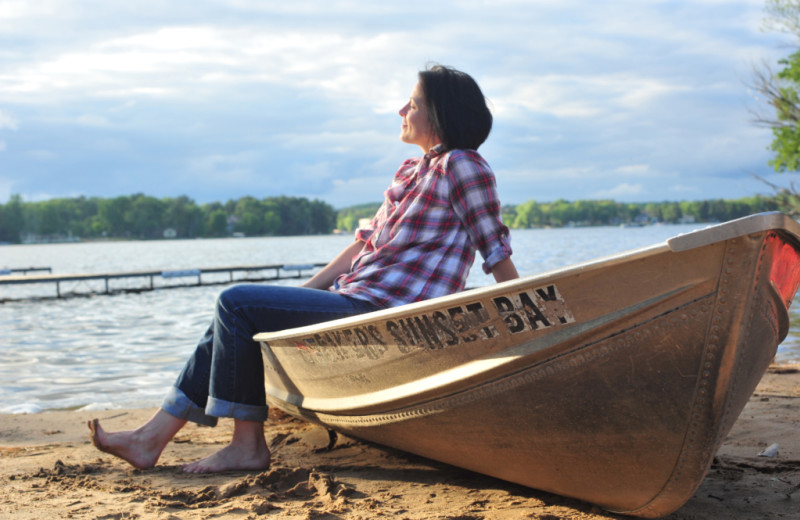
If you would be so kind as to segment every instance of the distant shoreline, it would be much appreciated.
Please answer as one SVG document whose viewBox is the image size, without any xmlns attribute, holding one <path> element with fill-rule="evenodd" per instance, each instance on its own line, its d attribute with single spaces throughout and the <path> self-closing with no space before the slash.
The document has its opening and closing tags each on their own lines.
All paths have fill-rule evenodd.
<svg viewBox="0 0 800 520">
<path fill-rule="evenodd" d="M 80 197 L 27 203 L 18 196 L 12 196 L 7 204 L 0 204 L 0 242 L 15 243 L 48 243 L 109 239 L 158 240 L 162 239 L 223 238 L 237 235 L 251 237 L 278 236 L 299 236 L 329 234 L 336 230 L 351 233 L 365 220 L 370 220 L 381 205 L 377 202 L 336 209 L 324 202 L 300 197 L 273 197 L 262 199 L 244 197 L 224 203 L 216 202 L 199 205 L 186 196 L 161 199 L 139 193 L 110 199 Z M 500 207 L 502 219 L 510 229 L 524 229 L 602 226 L 640 226 L 657 223 L 703 223 L 722 222 L 762 212 L 793 209 L 777 198 L 757 196 L 733 200 L 716 199 L 699 201 L 627 203 L 610 200 L 591 200 L 539 202 L 534 200 Z"/>
</svg>

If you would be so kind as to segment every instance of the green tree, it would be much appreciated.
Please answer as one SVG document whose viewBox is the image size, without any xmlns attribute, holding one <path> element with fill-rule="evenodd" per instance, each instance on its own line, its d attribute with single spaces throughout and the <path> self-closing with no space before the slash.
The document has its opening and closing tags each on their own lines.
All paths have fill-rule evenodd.
<svg viewBox="0 0 800 520">
<path fill-rule="evenodd" d="M 326 234 L 331 232 L 335 226 L 336 222 L 336 211 L 330 205 L 318 200 L 310 201 L 310 206 L 311 232 L 315 234 Z"/>
<path fill-rule="evenodd" d="M 208 217 L 206 228 L 209 235 L 213 237 L 222 237 L 227 235 L 227 215 L 224 210 L 217 209 L 212 211 Z"/>
<path fill-rule="evenodd" d="M 205 223 L 202 210 L 197 206 L 193 200 L 186 196 L 181 196 L 173 199 L 165 199 L 164 217 L 164 226 L 175 229 L 179 237 L 191 238 L 205 233 Z"/>
<path fill-rule="evenodd" d="M 280 197 L 276 199 L 279 209 L 281 222 L 280 235 L 303 235 L 311 233 L 311 215 L 310 206 L 307 200 L 293 197 Z"/>
<path fill-rule="evenodd" d="M 151 196 L 147 196 L 143 194 L 137 194 L 132 197 L 129 217 L 127 220 L 128 226 L 128 232 L 134 237 L 148 239 L 159 238 L 163 236 L 163 232 L 165 228 L 164 219 L 165 205 L 163 201 Z"/>
<path fill-rule="evenodd" d="M 526 229 L 543 225 L 542 224 L 543 210 L 535 200 L 531 200 L 517 206 L 516 215 L 511 227 L 518 229 Z"/>
<path fill-rule="evenodd" d="M 663 221 L 662 209 L 660 204 L 652 203 L 646 203 L 643 212 L 650 217 L 650 218 L 660 222 Z"/>
<path fill-rule="evenodd" d="M 662 211 L 663 221 L 670 223 L 674 223 L 678 222 L 683 215 L 679 203 L 673 202 L 663 203 Z"/>
<path fill-rule="evenodd" d="M 280 231 L 282 223 L 280 215 L 278 211 L 269 209 L 264 213 L 263 224 L 264 233 L 268 235 L 275 235 Z"/>
<path fill-rule="evenodd" d="M 379 203 L 367 203 L 342 209 L 337 212 L 336 223 L 335 227 L 341 230 L 352 232 L 357 229 L 359 220 L 363 218 L 372 218 L 378 210 L 381 204 Z"/>
<path fill-rule="evenodd" d="M 795 52 L 778 63 L 784 67 L 774 76 L 769 95 L 769 100 L 775 111 L 775 118 L 767 123 L 772 128 L 773 138 L 770 149 L 776 154 L 769 164 L 777 171 L 798 171 L 800 163 L 800 129 L 798 125 L 800 121 L 800 96 L 797 89 L 800 84 L 800 52 Z"/>
<path fill-rule="evenodd" d="M 41 204 L 38 209 L 38 234 L 52 236 L 57 235 L 62 228 L 61 225 L 61 217 L 59 209 L 60 201 L 56 199 L 54 200 L 46 201 Z"/>
<path fill-rule="evenodd" d="M 113 199 L 103 199 L 98 206 L 98 214 L 102 233 L 111 236 L 121 237 L 130 235 L 130 228 L 129 223 L 131 206 L 132 206 L 130 198 L 125 196 L 121 196 Z"/>
<path fill-rule="evenodd" d="M 501 208 L 501 218 L 504 224 L 508 226 L 508 227 L 512 227 L 516 219 L 517 215 L 516 207 L 512 205 L 503 205 Z"/>
<path fill-rule="evenodd" d="M 610 200 L 602 200 L 595 203 L 596 207 L 594 211 L 595 219 L 593 224 L 607 224 L 612 222 L 616 219 L 618 219 L 618 204 Z"/>
<path fill-rule="evenodd" d="M 264 218 L 264 210 L 260 201 L 254 197 L 248 196 L 238 200 L 235 205 L 234 214 L 238 219 L 234 227 L 235 231 L 243 233 L 248 236 L 257 236 L 262 233 Z"/>
<path fill-rule="evenodd" d="M 755 113 L 755 123 L 772 129 L 773 139 L 769 148 L 775 153 L 769 164 L 778 172 L 797 172 L 800 168 L 800 95 L 797 91 L 800 87 L 800 51 L 796 51 L 779 61 L 780 70 L 775 74 L 768 66 L 755 70 L 751 87 L 773 111 L 769 114 Z M 766 14 L 765 25 L 768 29 L 775 30 L 789 34 L 795 39 L 800 41 L 800 0 L 766 0 L 765 10 Z M 799 197 L 794 187 L 787 189 L 773 186 L 778 194 L 784 193 L 783 201 L 793 205 L 785 210 L 795 213 L 800 213 Z"/>
<path fill-rule="evenodd" d="M 569 202 L 563 199 L 558 199 L 549 206 L 550 224 L 558 227 L 563 226 L 575 221 L 573 205 Z"/>
<path fill-rule="evenodd" d="M 20 195 L 16 194 L 11 196 L 9 202 L 1 208 L 0 215 L 0 242 L 19 243 L 23 231 L 24 221 L 23 201 Z"/>
<path fill-rule="evenodd" d="M 263 209 L 263 220 L 262 225 L 264 234 L 271 236 L 278 234 L 280 232 L 282 223 L 280 213 L 280 208 L 278 202 L 272 198 L 268 198 L 261 202 Z"/>
</svg>

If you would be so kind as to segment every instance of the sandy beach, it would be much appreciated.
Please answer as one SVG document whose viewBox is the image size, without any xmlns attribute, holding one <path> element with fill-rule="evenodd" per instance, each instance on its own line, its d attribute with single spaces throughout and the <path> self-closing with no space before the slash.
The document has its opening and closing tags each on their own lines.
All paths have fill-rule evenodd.
<svg viewBox="0 0 800 520">
<path fill-rule="evenodd" d="M 332 450 L 326 450 L 328 435 L 324 429 L 274 411 L 265 428 L 273 453 L 273 466 L 262 473 L 233 472 L 220 475 L 191 475 L 182 473 L 179 465 L 208 455 L 229 440 L 231 422 L 223 420 L 216 429 L 188 425 L 165 451 L 156 469 L 138 470 L 93 448 L 88 439 L 87 420 L 97 416 L 111 430 L 127 429 L 139 424 L 153 413 L 153 409 L 95 412 L 54 412 L 25 415 L 1 415 L 0 438 L 0 519 L 72 518 L 77 519 L 193 519 L 208 518 L 365 519 L 378 518 L 467 520 L 490 519 L 610 519 L 623 518 L 582 502 L 518 486 L 411 455 L 341 436 Z M 670 520 L 800 518 L 800 365 L 773 365 L 767 372 L 718 454 L 706 479 L 686 505 L 666 518 Z M 768 458 L 758 454 L 777 443 L 777 455 Z"/>
</svg>

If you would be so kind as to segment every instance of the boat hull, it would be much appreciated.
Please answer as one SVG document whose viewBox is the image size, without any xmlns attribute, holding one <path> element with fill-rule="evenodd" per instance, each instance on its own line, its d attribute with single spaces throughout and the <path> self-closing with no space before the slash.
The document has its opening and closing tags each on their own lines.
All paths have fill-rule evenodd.
<svg viewBox="0 0 800 520">
<path fill-rule="evenodd" d="M 425 302 L 314 326 L 255 336 L 263 348 L 268 401 L 290 413 L 344 433 L 527 486 L 591 502 L 612 511 L 652 518 L 673 512 L 690 498 L 704 477 L 717 450 L 749 398 L 788 331 L 788 308 L 800 280 L 800 226 L 781 214 L 764 214 L 682 236 L 662 244 L 567 268 Z"/>
</svg>

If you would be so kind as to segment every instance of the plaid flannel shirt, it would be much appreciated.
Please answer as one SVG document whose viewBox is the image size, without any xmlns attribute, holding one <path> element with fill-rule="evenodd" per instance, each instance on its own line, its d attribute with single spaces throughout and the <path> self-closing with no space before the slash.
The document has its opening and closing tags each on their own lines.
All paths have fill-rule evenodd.
<svg viewBox="0 0 800 520">
<path fill-rule="evenodd" d="M 508 227 L 502 224 L 494 174 L 484 159 L 474 150 L 453 150 L 443 154 L 437 146 L 423 157 L 407 160 L 402 164 L 386 192 L 383 204 L 368 225 L 356 232 L 356 239 L 364 242 L 363 248 L 353 261 L 350 271 L 337 278 L 332 290 L 357 298 L 367 300 L 382 307 L 390 307 L 454 293 L 463 290 L 477 249 L 484 259 L 483 270 L 488 274 L 493 266 L 511 255 Z"/>
</svg>

